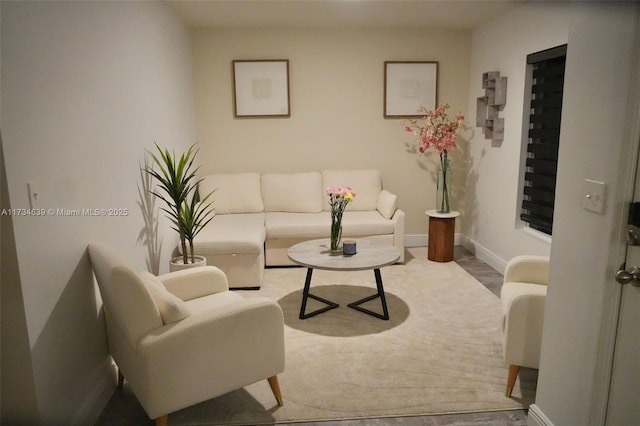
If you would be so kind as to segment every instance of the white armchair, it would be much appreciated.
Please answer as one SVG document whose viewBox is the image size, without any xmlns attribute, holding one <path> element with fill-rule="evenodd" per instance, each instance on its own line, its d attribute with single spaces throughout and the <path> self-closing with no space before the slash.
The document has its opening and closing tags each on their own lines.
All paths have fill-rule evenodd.
<svg viewBox="0 0 640 426">
<path fill-rule="evenodd" d="M 538 256 L 524 255 L 513 258 L 506 266 L 503 285 L 501 289 L 501 302 L 503 341 L 503 360 L 510 366 L 505 395 L 510 397 L 521 367 L 533 368 L 537 369 L 539 365 L 545 303 L 549 271 L 549 258 L 545 256 Z"/>
<path fill-rule="evenodd" d="M 104 304 L 109 350 L 118 367 L 119 387 L 125 377 L 133 392 L 151 419 L 155 419 L 157 425 L 167 425 L 168 414 L 267 378 L 278 405 L 283 405 L 277 377 L 284 369 L 284 326 L 282 310 L 278 304 L 266 298 L 245 298 L 229 290 L 225 274 L 216 267 L 209 266 L 174 272 L 156 277 L 146 272 L 138 273 L 131 270 L 126 260 L 110 247 L 97 243 L 91 243 L 88 250 Z"/>
</svg>

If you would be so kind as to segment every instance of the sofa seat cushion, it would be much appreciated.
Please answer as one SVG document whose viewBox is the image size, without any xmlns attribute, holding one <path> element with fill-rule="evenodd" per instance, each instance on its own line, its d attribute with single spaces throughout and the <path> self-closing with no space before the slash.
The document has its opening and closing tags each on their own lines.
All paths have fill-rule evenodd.
<svg viewBox="0 0 640 426">
<path fill-rule="evenodd" d="M 327 237 L 331 221 L 329 212 L 311 213 L 266 212 L 265 215 L 265 223 L 267 238 L 287 238 L 296 237 L 312 239 Z"/>
<path fill-rule="evenodd" d="M 194 240 L 194 252 L 202 255 L 211 254 L 262 253 L 266 234 L 264 224 L 264 213 L 254 213 L 252 214 L 224 214 L 216 215 L 212 221 L 204 227 Z"/>
<path fill-rule="evenodd" d="M 279 238 L 326 238 L 330 236 L 331 212 L 311 213 L 300 213 L 266 212 L 265 217 L 265 225 L 268 239 Z M 385 219 L 376 211 L 358 211 L 352 212 L 346 211 L 343 217 L 343 235 L 351 237 L 390 234 L 394 234 L 394 225 L 392 221 Z"/>
<path fill-rule="evenodd" d="M 385 219 L 376 209 L 372 211 L 348 211 L 344 213 L 342 222 L 343 232 L 343 236 L 355 237 L 364 236 L 393 234 L 395 230 L 394 223 L 392 220 Z"/>
</svg>

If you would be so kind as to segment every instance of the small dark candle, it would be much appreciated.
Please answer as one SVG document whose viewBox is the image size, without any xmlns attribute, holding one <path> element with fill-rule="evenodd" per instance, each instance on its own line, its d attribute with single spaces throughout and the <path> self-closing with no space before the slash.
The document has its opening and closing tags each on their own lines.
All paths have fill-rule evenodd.
<svg viewBox="0 0 640 426">
<path fill-rule="evenodd" d="M 343 241 L 343 254 L 346 255 L 352 255 L 356 254 L 356 241 L 352 240 L 347 240 Z"/>
</svg>

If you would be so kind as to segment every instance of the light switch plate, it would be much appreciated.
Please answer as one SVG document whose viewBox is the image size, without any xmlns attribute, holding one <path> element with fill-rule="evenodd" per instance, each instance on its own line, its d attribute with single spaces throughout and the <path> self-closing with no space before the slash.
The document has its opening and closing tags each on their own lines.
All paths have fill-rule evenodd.
<svg viewBox="0 0 640 426">
<path fill-rule="evenodd" d="M 28 192 L 29 198 L 29 205 L 30 209 L 34 209 L 39 207 L 39 203 L 40 193 L 37 185 L 33 182 L 28 182 L 27 185 Z"/>
<path fill-rule="evenodd" d="M 601 214 L 605 212 L 606 183 L 587 179 L 585 179 L 584 184 L 582 205 L 585 210 Z"/>
</svg>

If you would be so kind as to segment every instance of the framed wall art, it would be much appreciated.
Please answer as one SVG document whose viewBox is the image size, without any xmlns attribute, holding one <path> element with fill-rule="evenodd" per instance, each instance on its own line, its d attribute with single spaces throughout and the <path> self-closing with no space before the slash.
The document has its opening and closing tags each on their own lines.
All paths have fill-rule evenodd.
<svg viewBox="0 0 640 426">
<path fill-rule="evenodd" d="M 234 116 L 239 118 L 278 117 L 290 117 L 289 73 L 289 62 L 287 58 L 280 60 L 232 60 L 234 95 Z"/>
<path fill-rule="evenodd" d="M 434 110 L 437 104 L 437 82 L 438 62 L 420 62 L 414 61 L 406 62 L 384 61 L 384 118 L 393 118 L 421 117 L 417 111 L 420 106 L 424 106 L 427 110 Z"/>
</svg>

